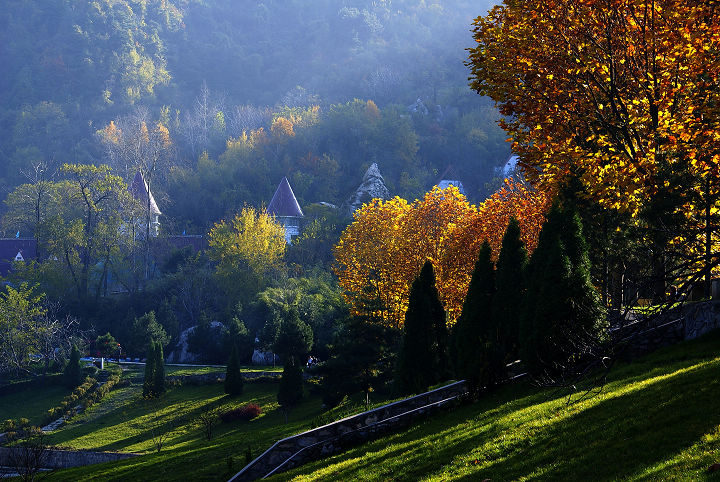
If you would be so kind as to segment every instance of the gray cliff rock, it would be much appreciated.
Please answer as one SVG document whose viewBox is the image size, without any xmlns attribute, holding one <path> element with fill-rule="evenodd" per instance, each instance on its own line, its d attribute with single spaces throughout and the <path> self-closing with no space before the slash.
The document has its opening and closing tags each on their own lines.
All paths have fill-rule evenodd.
<svg viewBox="0 0 720 482">
<path fill-rule="evenodd" d="M 375 198 L 388 199 L 390 195 L 383 178 L 376 163 L 373 163 L 368 169 L 365 174 L 361 184 L 355 192 L 343 205 L 343 210 L 350 216 L 364 204 L 369 202 Z"/>
</svg>

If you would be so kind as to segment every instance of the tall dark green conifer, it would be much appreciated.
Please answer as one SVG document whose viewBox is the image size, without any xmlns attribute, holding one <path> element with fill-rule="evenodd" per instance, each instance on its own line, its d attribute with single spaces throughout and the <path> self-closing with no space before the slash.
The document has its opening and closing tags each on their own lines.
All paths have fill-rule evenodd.
<svg viewBox="0 0 720 482">
<path fill-rule="evenodd" d="M 497 264 L 496 281 L 497 289 L 492 302 L 492 315 L 493 323 L 498 329 L 498 349 L 506 354 L 508 358 L 504 361 L 512 361 L 517 357 L 520 340 L 520 309 L 524 293 L 525 284 L 524 279 L 527 262 L 527 254 L 524 244 L 520 238 L 521 233 L 519 223 L 515 217 L 511 217 L 503 238 Z"/>
<path fill-rule="evenodd" d="M 457 376 L 468 381 L 472 391 L 477 390 L 487 383 L 494 372 L 492 360 L 494 354 L 497 349 L 497 338 L 492 317 L 492 298 L 495 291 L 495 274 L 491 257 L 491 249 L 489 244 L 486 240 L 481 248 L 474 268 L 461 314 L 453 330 L 453 342 L 454 354 L 453 359 Z"/>
<path fill-rule="evenodd" d="M 303 379 L 302 370 L 299 361 L 293 356 L 287 356 L 285 362 L 278 392 L 277 398 L 285 417 L 285 422 L 287 423 L 288 414 L 292 408 L 298 404 L 302 399 L 304 394 L 303 385 Z"/>
<path fill-rule="evenodd" d="M 240 369 L 237 350 L 235 344 L 233 344 L 230 357 L 227 365 L 224 386 L 224 392 L 231 396 L 236 396 L 241 394 L 243 390 L 243 378 Z"/>
<path fill-rule="evenodd" d="M 604 335 L 606 323 L 598 292 L 592 284 L 590 277 L 586 243 L 582 234 L 582 226 L 578 214 L 570 207 L 564 209 L 557 201 L 551 209 L 539 237 L 538 245 L 531 259 L 528 269 L 528 287 L 523 306 L 523 332 L 525 336 L 522 348 L 522 357 L 528 369 L 536 376 L 548 376 L 552 378 L 560 376 L 581 359 Z"/>
<path fill-rule="evenodd" d="M 412 284 L 403 332 L 403 342 L 400 355 L 396 380 L 399 388 L 404 393 L 419 393 L 446 376 L 448 365 L 446 316 L 435 285 L 435 276 L 431 261 L 426 261 L 419 275 Z"/>
<path fill-rule="evenodd" d="M 82 369 L 80 363 L 80 353 L 77 346 L 73 345 L 68 362 L 64 370 L 63 374 L 65 385 L 69 388 L 74 388 L 82 383 Z"/>
<path fill-rule="evenodd" d="M 156 346 L 155 342 L 151 340 L 149 346 L 145 364 L 145 368 L 143 388 L 143 398 L 152 398 L 154 394 L 155 367 L 156 359 Z"/>
<path fill-rule="evenodd" d="M 165 392 L 165 372 L 163 348 L 161 343 L 157 343 L 155 349 L 155 357 L 153 379 L 153 392 L 155 397 L 158 397 Z"/>
</svg>

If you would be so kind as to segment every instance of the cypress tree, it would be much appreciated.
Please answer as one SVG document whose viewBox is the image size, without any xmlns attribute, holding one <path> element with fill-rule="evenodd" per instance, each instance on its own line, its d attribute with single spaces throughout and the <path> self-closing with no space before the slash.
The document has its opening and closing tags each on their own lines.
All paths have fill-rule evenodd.
<svg viewBox="0 0 720 482">
<path fill-rule="evenodd" d="M 396 380 L 399 388 L 403 393 L 418 393 L 426 390 L 431 385 L 446 375 L 442 372 L 447 369 L 447 333 L 445 313 L 435 285 L 435 276 L 431 261 L 426 261 L 419 275 L 412 284 L 403 330 L 403 340 L 399 360 Z"/>
<path fill-rule="evenodd" d="M 527 262 L 527 254 L 524 244 L 520 238 L 521 233 L 519 223 L 515 217 L 511 217 L 503 238 L 500 252 L 498 257 L 496 277 L 497 289 L 492 302 L 492 314 L 493 324 L 498 328 L 497 348 L 503 355 L 505 362 L 512 361 L 517 357 L 520 340 L 520 308 L 522 303 L 525 285 L 524 279 Z M 501 372 L 505 372 L 503 363 Z"/>
<path fill-rule="evenodd" d="M 155 349 L 155 358 L 153 380 L 153 388 L 154 396 L 158 397 L 165 392 L 165 376 L 164 357 L 162 343 L 157 343 Z"/>
<path fill-rule="evenodd" d="M 453 330 L 454 365 L 457 376 L 468 381 L 472 390 L 475 391 L 490 381 L 495 371 L 491 367 L 497 337 L 493 337 L 493 325 L 491 304 L 493 295 L 495 291 L 495 274 L 491 257 L 491 249 L 489 243 L 485 241 L 480 250 L 463 305 L 462 312 Z"/>
<path fill-rule="evenodd" d="M 241 394 L 243 390 L 243 378 L 241 373 L 237 351 L 235 344 L 233 344 L 230 357 L 227 365 L 226 374 L 224 385 L 224 389 L 225 393 L 231 396 L 236 396 Z"/>
<path fill-rule="evenodd" d="M 65 385 L 69 388 L 74 388 L 81 384 L 82 380 L 82 369 L 80 363 L 80 353 L 77 346 L 73 345 L 71 351 L 68 362 L 64 370 L 63 374 Z"/>
<path fill-rule="evenodd" d="M 523 330 L 525 337 L 522 348 L 522 356 L 529 370 L 537 377 L 547 376 L 553 378 L 560 376 L 581 359 L 583 354 L 603 337 L 605 322 L 599 296 L 590 279 L 587 245 L 582 234 L 582 226 L 578 214 L 571 208 L 564 209 L 555 202 L 547 217 L 547 221 L 541 231 L 537 247 L 531 258 L 528 268 L 528 287 L 523 306 Z"/>
<path fill-rule="evenodd" d="M 303 397 L 303 383 L 302 370 L 298 360 L 293 356 L 286 356 L 282 377 L 280 383 L 277 399 L 284 413 L 286 424 L 289 411 L 301 401 Z"/>
<path fill-rule="evenodd" d="M 154 395 L 154 382 L 155 372 L 156 354 L 155 356 L 156 346 L 155 342 L 151 340 L 149 346 L 145 364 L 145 368 L 143 388 L 143 398 L 152 398 Z"/>
</svg>

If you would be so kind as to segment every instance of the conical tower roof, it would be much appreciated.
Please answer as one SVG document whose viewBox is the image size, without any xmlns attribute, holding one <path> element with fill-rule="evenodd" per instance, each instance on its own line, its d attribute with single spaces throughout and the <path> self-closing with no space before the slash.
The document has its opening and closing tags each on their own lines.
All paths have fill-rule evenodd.
<svg viewBox="0 0 720 482">
<path fill-rule="evenodd" d="M 283 177 L 268 206 L 267 209 L 268 214 L 278 217 L 303 217 L 304 215 L 286 177 Z"/>
<path fill-rule="evenodd" d="M 141 203 L 143 207 L 147 207 L 148 196 L 149 194 L 150 205 L 151 214 L 158 215 L 162 214 L 159 209 L 155 200 L 151 192 L 149 192 L 148 187 L 140 171 L 138 171 L 128 189 L 133 197 L 135 199 Z"/>
</svg>

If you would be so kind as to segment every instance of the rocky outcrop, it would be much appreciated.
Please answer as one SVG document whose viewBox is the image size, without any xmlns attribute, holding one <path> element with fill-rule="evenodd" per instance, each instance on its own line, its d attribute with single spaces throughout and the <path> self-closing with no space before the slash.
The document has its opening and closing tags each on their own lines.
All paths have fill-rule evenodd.
<svg viewBox="0 0 720 482">
<path fill-rule="evenodd" d="M 267 366 L 274 365 L 275 362 L 279 361 L 277 356 L 273 353 L 268 351 L 264 351 L 256 348 L 253 353 L 251 360 L 253 365 L 258 365 Z"/>
<path fill-rule="evenodd" d="M 377 198 L 384 199 L 388 199 L 390 195 L 383 178 L 376 163 L 373 163 L 368 169 L 364 176 L 361 184 L 355 192 L 343 205 L 343 211 L 350 216 L 364 204 L 369 202 L 373 199 Z"/>
<path fill-rule="evenodd" d="M 169 355 L 166 360 L 167 363 L 192 363 L 197 361 L 199 357 L 198 355 L 190 351 L 189 346 L 189 338 L 197 327 L 193 326 L 183 331 L 180 335 L 178 343 L 171 353 Z M 213 320 L 210 324 L 211 327 L 221 333 L 224 326 L 222 323 Z"/>
</svg>

